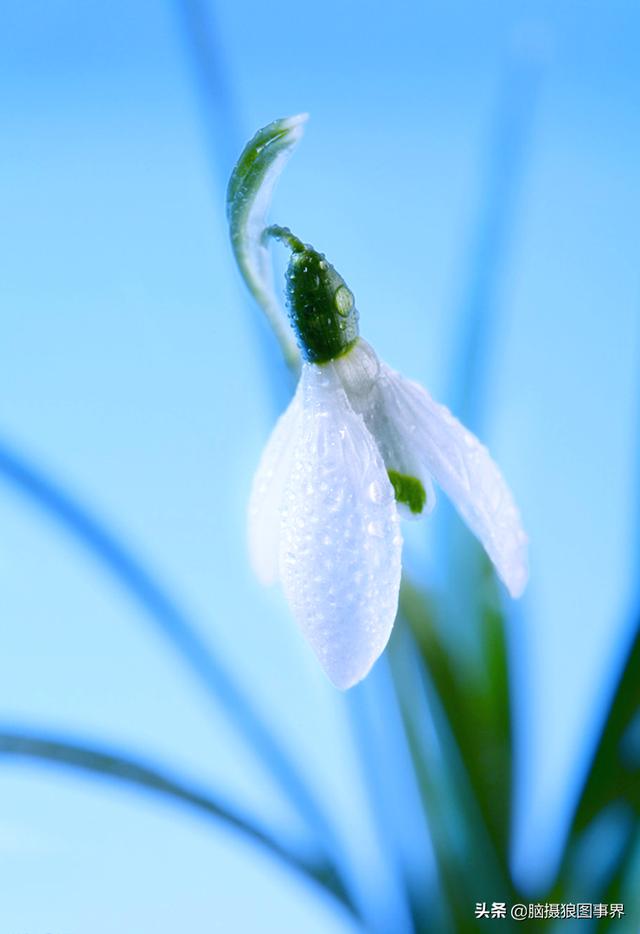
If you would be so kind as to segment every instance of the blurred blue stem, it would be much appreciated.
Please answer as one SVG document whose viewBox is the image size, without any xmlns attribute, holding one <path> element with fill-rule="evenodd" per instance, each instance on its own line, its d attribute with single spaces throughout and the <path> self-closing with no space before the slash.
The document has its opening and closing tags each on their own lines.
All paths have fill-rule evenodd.
<svg viewBox="0 0 640 934">
<path fill-rule="evenodd" d="M 462 274 L 463 290 L 456 318 L 458 322 L 451 371 L 456 379 L 450 394 L 452 411 L 474 432 L 482 434 L 493 348 L 498 344 L 499 351 L 500 291 L 507 267 L 528 155 L 543 61 L 540 35 L 529 34 L 522 36 L 509 56 L 502 79 L 490 135 L 485 174 L 481 188 L 481 199 L 469 246 L 466 267 Z M 447 566 L 450 585 L 447 589 L 448 619 L 460 621 L 460 625 L 451 625 L 445 635 L 454 643 L 453 650 L 472 658 L 478 655 L 477 634 L 467 622 L 474 617 L 473 593 L 481 586 L 482 573 L 477 560 L 479 552 L 466 530 L 453 515 L 452 510 L 444 510 L 438 521 L 444 553 L 448 556 Z M 470 586 L 461 589 L 455 582 L 462 578 L 470 582 Z"/>
<path fill-rule="evenodd" d="M 197 0 L 174 0 L 201 101 L 208 153 L 216 175 L 224 182 L 223 192 L 243 142 L 237 114 L 238 110 L 222 49 L 215 23 L 213 5 Z"/>
<path fill-rule="evenodd" d="M 268 832 L 210 794 L 192 786 L 160 769 L 112 749 L 99 748 L 42 733 L 2 728 L 0 732 L 0 755 L 37 760 L 47 764 L 65 767 L 117 781 L 161 795 L 193 809 L 240 832 L 251 841 L 258 844 L 290 869 L 309 878 L 336 897 L 354 915 L 356 911 L 347 893 L 330 865 L 306 860 L 284 846 Z"/>
<path fill-rule="evenodd" d="M 246 744 L 258 761 L 269 770 L 287 798 L 291 799 L 305 822 L 331 854 L 334 849 L 334 836 L 327 820 L 296 767 L 242 690 L 171 596 L 134 554 L 90 512 L 40 470 L 14 450 L 4 441 L 0 440 L 0 475 L 16 489 L 78 541 L 140 606 L 156 628 L 176 651 L 209 694 L 235 723 Z"/>
<path fill-rule="evenodd" d="M 392 913 L 395 934 L 413 930 L 411 876 L 414 869 L 408 850 L 412 849 L 413 863 L 416 851 L 429 851 L 428 831 L 420 803 L 420 797 L 411 763 L 402 716 L 387 657 L 385 653 L 364 681 L 349 691 L 345 698 L 354 742 L 360 763 L 362 781 L 367 794 L 370 817 L 377 836 L 381 855 L 389 877 L 381 893 L 387 904 L 385 913 L 372 894 L 366 907 L 377 916 L 370 921 L 372 930 L 387 933 L 391 924 L 389 913 Z M 426 856 L 420 867 L 423 885 L 425 865 L 428 861 Z"/>
<path fill-rule="evenodd" d="M 489 349 L 494 342 L 500 303 L 499 288 L 504 276 L 527 159 L 541 72 L 541 52 L 532 41 L 530 46 L 512 53 L 502 84 L 494 119 L 487 161 L 487 174 L 481 187 L 482 198 L 470 246 L 460 309 L 458 313 L 460 339 L 454 353 L 451 370 L 457 382 L 453 388 L 452 407 L 457 416 L 476 433 L 479 429 L 485 401 L 487 367 L 490 361 Z"/>
</svg>

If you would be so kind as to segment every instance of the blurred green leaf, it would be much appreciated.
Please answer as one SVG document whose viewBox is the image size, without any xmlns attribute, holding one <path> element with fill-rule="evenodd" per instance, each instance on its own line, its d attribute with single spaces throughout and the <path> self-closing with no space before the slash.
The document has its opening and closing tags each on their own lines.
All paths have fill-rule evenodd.
<svg viewBox="0 0 640 934">
<path fill-rule="evenodd" d="M 607 804 L 613 801 L 624 801 L 630 803 L 636 815 L 640 816 L 640 736 L 632 734 L 636 719 L 640 714 L 640 625 L 638 625 L 626 662 L 606 717 L 572 824 L 572 833 L 580 833 Z"/>
<path fill-rule="evenodd" d="M 451 726 L 451 714 L 458 723 L 459 731 L 466 742 L 467 730 L 460 731 L 460 722 L 468 701 L 460 690 L 449 660 L 436 635 L 430 620 L 428 606 L 413 589 L 406 588 L 402 598 L 402 612 L 390 644 L 390 657 L 407 736 L 430 830 L 446 906 L 449 915 L 446 930 L 468 932 L 480 930 L 484 920 L 474 917 L 475 902 L 513 901 L 513 888 L 505 859 L 495 845 L 467 756 L 459 745 Z M 423 644 L 418 648 L 412 629 L 403 619 L 405 605 L 413 615 L 414 624 L 420 622 Z M 500 921 L 505 931 L 510 929 L 511 921 Z M 425 930 L 431 929 L 432 919 L 427 919 Z"/>
<path fill-rule="evenodd" d="M 41 761 L 116 780 L 141 789 L 159 794 L 185 805 L 238 831 L 253 842 L 258 844 L 285 865 L 320 885 L 338 900 L 356 917 L 357 912 L 336 868 L 324 860 L 306 860 L 289 849 L 271 834 L 214 797 L 163 771 L 121 753 L 62 739 L 4 729 L 0 734 L 0 755 L 18 757 Z"/>
<path fill-rule="evenodd" d="M 624 919 L 626 930 L 636 932 L 640 929 L 640 868 L 637 864 L 640 860 L 640 826 L 636 820 L 635 826 L 628 835 L 623 848 L 619 854 L 618 865 L 603 893 L 598 896 L 601 902 L 609 905 L 615 903 L 624 905 Z M 600 920 L 597 926 L 599 932 L 608 930 L 613 926 L 613 930 L 619 930 L 620 920 L 615 918 L 608 917 Z"/>
<path fill-rule="evenodd" d="M 585 849 L 591 848 L 590 862 L 597 865 L 599 854 L 594 851 L 594 835 L 599 825 L 614 808 L 627 815 L 624 830 L 612 852 L 608 853 L 607 865 L 597 878 L 590 885 L 599 889 L 593 893 L 593 898 L 623 901 L 624 879 L 629 875 L 631 862 L 637 857 L 640 834 L 640 625 L 638 625 L 597 742 L 574 813 L 560 865 L 552 891 L 558 893 L 573 891 L 580 882 L 582 854 Z M 637 907 L 640 900 L 634 892 L 634 900 Z"/>
<path fill-rule="evenodd" d="M 441 636 L 442 627 L 437 603 L 405 581 L 402 586 L 400 602 L 401 611 L 410 627 L 431 681 L 438 695 L 452 733 L 466 767 L 470 781 L 491 841 L 506 870 L 510 840 L 511 790 L 511 722 L 508 667 L 503 616 L 497 586 L 490 564 L 482 552 L 478 557 L 482 576 L 478 582 L 474 612 L 469 624 L 478 628 L 481 657 L 476 663 L 464 653 L 454 653 Z"/>
</svg>

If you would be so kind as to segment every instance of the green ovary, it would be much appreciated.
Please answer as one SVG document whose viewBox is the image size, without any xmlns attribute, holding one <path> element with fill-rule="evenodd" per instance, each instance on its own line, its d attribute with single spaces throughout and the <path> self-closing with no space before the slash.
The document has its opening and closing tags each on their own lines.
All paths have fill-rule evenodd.
<svg viewBox="0 0 640 934">
<path fill-rule="evenodd" d="M 388 470 L 387 472 L 391 483 L 394 489 L 395 497 L 398 502 L 406 504 L 414 515 L 420 515 L 426 503 L 427 497 L 425 489 L 421 482 L 418 478 L 400 473 L 394 470 Z"/>
<path fill-rule="evenodd" d="M 314 364 L 324 364 L 345 354 L 353 347 L 358 338 L 358 315 L 353 295 L 340 275 L 321 253 L 301 241 L 287 228 L 274 225 L 265 230 L 265 235 L 281 240 L 292 252 L 286 275 L 286 292 L 290 318 L 304 359 Z"/>
</svg>

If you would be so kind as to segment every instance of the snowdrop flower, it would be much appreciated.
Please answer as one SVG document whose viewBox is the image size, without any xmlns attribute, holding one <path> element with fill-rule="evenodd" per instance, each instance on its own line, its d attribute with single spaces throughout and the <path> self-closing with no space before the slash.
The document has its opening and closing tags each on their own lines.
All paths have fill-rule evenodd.
<svg viewBox="0 0 640 934">
<path fill-rule="evenodd" d="M 436 502 L 434 482 L 444 491 L 486 551 L 513 598 L 522 593 L 527 581 L 527 541 L 513 497 L 486 448 L 421 386 L 389 368 L 359 334 L 358 317 L 352 292 L 324 255 L 298 240 L 287 228 L 261 226 L 259 243 L 264 246 L 265 234 L 282 240 L 292 252 L 285 282 L 289 315 L 304 362 L 293 400 L 275 426 L 257 469 L 249 505 L 249 541 L 253 567 L 264 584 L 279 582 L 296 621 L 335 687 L 346 689 L 363 679 L 386 646 L 396 617 L 400 584 L 402 540 L 400 517 L 419 518 L 431 512 Z M 281 121 L 260 132 L 268 133 L 286 122 Z M 288 123 L 288 130 L 298 133 L 299 123 Z"/>
</svg>

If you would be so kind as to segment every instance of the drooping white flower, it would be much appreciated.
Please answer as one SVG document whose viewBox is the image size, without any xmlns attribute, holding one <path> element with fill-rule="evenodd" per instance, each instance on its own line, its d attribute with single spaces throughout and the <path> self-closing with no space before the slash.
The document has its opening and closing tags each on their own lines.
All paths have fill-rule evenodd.
<svg viewBox="0 0 640 934">
<path fill-rule="evenodd" d="M 404 378 L 380 361 L 368 343 L 357 336 L 357 316 L 348 290 L 338 297 L 347 315 L 329 310 L 345 284 L 324 257 L 292 238 L 293 256 L 288 276 L 290 309 L 306 358 L 294 398 L 277 424 L 265 450 L 254 481 L 249 510 L 249 539 L 253 566 L 264 584 L 280 581 L 293 615 L 334 685 L 345 690 L 363 678 L 386 646 L 397 611 L 401 569 L 400 514 L 415 517 L 431 512 L 435 504 L 433 480 L 442 488 L 484 547 L 512 596 L 520 596 L 527 581 L 527 540 L 512 495 L 486 448 L 421 386 Z M 314 325 L 323 320 L 322 334 L 309 333 L 306 318 Z"/>
<path fill-rule="evenodd" d="M 486 551 L 513 598 L 520 596 L 527 582 L 527 539 L 512 495 L 486 448 L 422 387 L 389 368 L 359 335 L 358 316 L 350 290 L 325 257 L 300 241 L 286 228 L 266 227 L 266 211 L 277 175 L 300 136 L 304 116 L 277 121 L 257 133 L 243 153 L 229 185 L 229 214 L 234 248 L 243 276 L 273 322 L 278 304 L 267 268 L 266 239 L 270 235 L 285 242 L 293 252 L 286 277 L 289 315 L 303 360 L 300 378 L 293 400 L 274 428 L 257 470 L 249 505 L 249 539 L 252 564 L 263 583 L 280 582 L 294 617 L 331 681 L 339 688 L 348 689 L 364 677 L 384 649 L 392 629 L 397 610 L 401 572 L 400 516 L 418 518 L 435 507 L 434 482 L 445 492 Z M 282 343 L 289 361 L 296 355 L 285 336 Z M 282 322 L 275 322 L 276 334 L 284 334 Z"/>
</svg>

